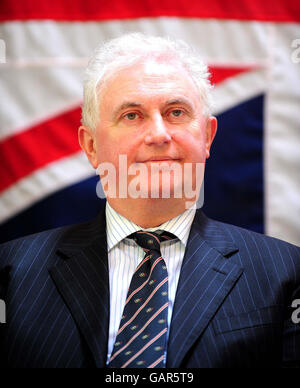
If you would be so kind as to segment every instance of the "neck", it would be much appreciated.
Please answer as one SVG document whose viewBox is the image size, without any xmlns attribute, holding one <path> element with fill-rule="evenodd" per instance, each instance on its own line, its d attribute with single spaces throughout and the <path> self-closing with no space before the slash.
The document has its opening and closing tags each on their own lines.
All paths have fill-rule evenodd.
<svg viewBox="0 0 300 388">
<path fill-rule="evenodd" d="M 186 202 L 181 200 L 175 199 L 110 199 L 109 197 L 108 201 L 111 207 L 117 212 L 137 225 L 145 229 L 147 228 L 156 227 L 173 218 L 181 214 L 186 210 Z"/>
</svg>

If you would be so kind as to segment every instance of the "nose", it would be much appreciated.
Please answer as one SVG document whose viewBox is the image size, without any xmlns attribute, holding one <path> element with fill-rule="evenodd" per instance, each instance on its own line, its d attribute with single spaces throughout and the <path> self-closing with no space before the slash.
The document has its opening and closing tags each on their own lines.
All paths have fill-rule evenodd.
<svg viewBox="0 0 300 388">
<path fill-rule="evenodd" d="M 146 145 L 156 145 L 160 146 L 170 142 L 171 141 L 171 137 L 166 126 L 164 121 L 163 118 L 160 113 L 154 116 L 150 121 L 149 119 L 149 128 L 146 135 L 144 140 Z"/>
</svg>

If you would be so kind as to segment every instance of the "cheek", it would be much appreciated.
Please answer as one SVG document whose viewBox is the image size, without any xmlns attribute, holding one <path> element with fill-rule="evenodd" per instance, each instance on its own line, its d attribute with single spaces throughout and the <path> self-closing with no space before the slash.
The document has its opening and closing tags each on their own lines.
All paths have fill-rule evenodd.
<svg viewBox="0 0 300 388">
<path fill-rule="evenodd" d="M 197 132 L 185 131 L 179 131 L 173 134 L 173 138 L 174 140 L 180 148 L 182 153 L 184 154 L 185 159 L 189 162 L 193 162 L 204 163 L 206 159 L 205 137 L 202 132 L 198 131 Z"/>
<path fill-rule="evenodd" d="M 103 131 L 99 132 L 96 140 L 97 144 L 97 157 L 98 163 L 111 163 L 115 164 L 115 157 L 117 153 L 117 149 L 116 148 L 118 144 L 118 142 L 113 141 L 113 139 L 108 135 L 106 131 Z"/>
<path fill-rule="evenodd" d="M 113 163 L 117 168 L 119 164 L 119 155 L 126 155 L 128 163 L 130 163 L 135 154 L 137 147 L 131 138 L 127 136 L 117 136 L 113 134 L 104 133 L 100 133 L 97 139 L 97 157 L 98 163 L 102 163 L 107 162 Z"/>
</svg>

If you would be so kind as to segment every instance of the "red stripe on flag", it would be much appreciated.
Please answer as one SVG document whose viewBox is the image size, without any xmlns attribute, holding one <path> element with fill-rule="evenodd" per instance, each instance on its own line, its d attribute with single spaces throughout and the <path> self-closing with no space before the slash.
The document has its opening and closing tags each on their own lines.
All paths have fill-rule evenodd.
<svg viewBox="0 0 300 388">
<path fill-rule="evenodd" d="M 0 174 L 1 178 L 0 183 L 0 192 L 4 190 L 19 180 L 50 163 L 73 154 L 79 151 L 80 147 L 78 143 L 77 131 L 80 124 L 81 112 L 81 108 L 78 107 L 46 121 L 27 130 L 10 137 L 0 142 Z M 210 69 L 212 75 L 211 80 L 212 84 L 217 84 L 228 78 L 253 69 L 249 67 L 227 68 L 216 66 L 211 66 Z"/>
<path fill-rule="evenodd" d="M 0 170 L 0 192 L 22 178 L 56 160 L 63 158 L 80 150 L 77 134 L 78 126 L 80 125 L 81 109 L 76 108 L 52 119 L 50 119 L 32 128 L 4 140 L 0 144 L 0 153 L 1 157 Z"/>
<path fill-rule="evenodd" d="M 210 66 L 209 69 L 211 73 L 211 78 L 210 80 L 212 84 L 218 84 L 226 80 L 227 79 L 237 75 L 243 73 L 254 70 L 258 67 L 254 66 L 250 67 L 241 67 L 227 68 L 219 66 Z"/>
<path fill-rule="evenodd" d="M 100 2 L 97 0 L 54 0 L 50 1 L 46 0 L 1 0 L 0 5 L 0 20 L 4 21 L 37 19 L 50 19 L 58 21 L 85 21 L 119 19 L 127 19 L 145 17 L 151 17 L 168 16 L 228 19 L 270 21 L 279 22 L 300 21 L 300 9 L 298 0 L 225 0 L 204 0 L 200 1 L 172 0 L 113 0 Z"/>
</svg>

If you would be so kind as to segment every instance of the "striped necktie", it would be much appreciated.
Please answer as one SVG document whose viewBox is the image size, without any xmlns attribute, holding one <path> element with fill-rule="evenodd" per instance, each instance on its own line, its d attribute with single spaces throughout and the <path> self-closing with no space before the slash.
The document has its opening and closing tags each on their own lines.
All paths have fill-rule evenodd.
<svg viewBox="0 0 300 388">
<path fill-rule="evenodd" d="M 166 366 L 166 347 L 168 324 L 167 320 L 168 310 L 168 274 L 166 265 L 164 260 L 161 256 L 160 245 L 162 241 L 174 239 L 176 237 L 165 231 L 160 235 L 154 232 L 150 232 L 138 231 L 128 237 L 134 239 L 138 245 L 142 247 L 145 253 L 143 261 L 139 264 L 134 273 L 130 284 L 124 309 L 112 354 L 110 358 L 108 367 L 127 368 L 161 368 Z"/>
</svg>

